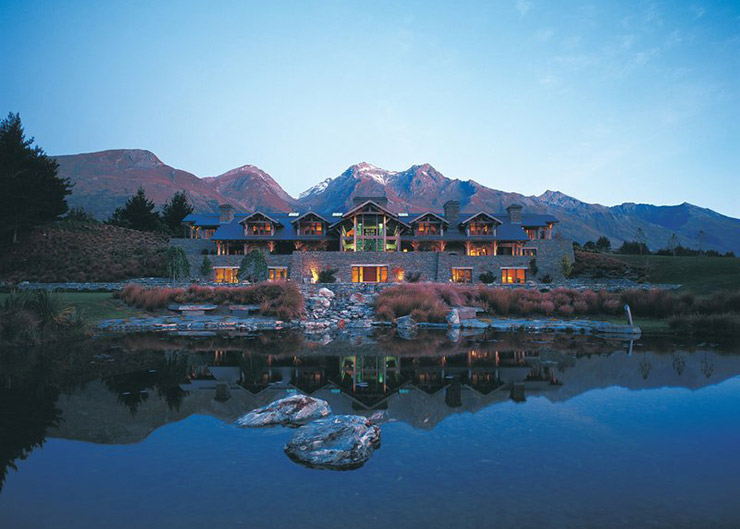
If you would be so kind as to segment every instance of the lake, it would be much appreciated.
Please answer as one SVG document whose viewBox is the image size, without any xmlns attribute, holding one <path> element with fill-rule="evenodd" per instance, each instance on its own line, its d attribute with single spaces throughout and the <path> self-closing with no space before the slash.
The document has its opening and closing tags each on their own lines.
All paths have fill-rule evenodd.
<svg viewBox="0 0 740 529">
<path fill-rule="evenodd" d="M 740 347 L 733 344 L 647 339 L 631 343 L 565 335 L 424 333 L 404 341 L 387 330 L 312 337 L 290 332 L 198 337 L 143 335 L 99 338 L 72 344 L 0 351 L 0 528 L 262 527 L 341 528 L 413 527 L 425 528 L 546 527 L 740 527 Z M 382 415 L 382 447 L 359 469 L 343 472 L 307 468 L 291 461 L 282 450 L 295 431 L 287 428 L 240 429 L 233 422 L 252 409 L 298 392 L 326 400 L 337 414 Z"/>
</svg>

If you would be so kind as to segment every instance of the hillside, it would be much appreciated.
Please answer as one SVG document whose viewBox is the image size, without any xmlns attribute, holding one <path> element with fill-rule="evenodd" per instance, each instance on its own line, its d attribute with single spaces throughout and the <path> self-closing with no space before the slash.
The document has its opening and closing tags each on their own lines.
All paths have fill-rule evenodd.
<svg viewBox="0 0 740 529">
<path fill-rule="evenodd" d="M 41 226 L 17 244 L 0 250 L 0 279 L 16 282 L 25 281 L 59 282 L 76 281 L 108 282 L 140 277 L 163 276 L 165 272 L 164 265 L 164 254 L 167 244 L 167 236 L 106 225 L 62 221 L 48 226 Z"/>
</svg>

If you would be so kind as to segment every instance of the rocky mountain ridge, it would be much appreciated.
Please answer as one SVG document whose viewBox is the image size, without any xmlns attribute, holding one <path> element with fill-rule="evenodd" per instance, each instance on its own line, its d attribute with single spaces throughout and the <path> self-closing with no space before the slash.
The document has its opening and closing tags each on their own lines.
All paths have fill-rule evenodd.
<svg viewBox="0 0 740 529">
<path fill-rule="evenodd" d="M 326 179 L 293 198 L 266 172 L 253 165 L 244 165 L 217 176 L 201 178 L 166 164 L 148 150 L 122 149 L 57 157 L 60 176 L 70 178 L 75 185 L 70 201 L 71 205 L 85 208 L 99 218 L 106 218 L 141 186 L 155 203 L 162 204 L 176 191 L 184 190 L 198 211 L 216 211 L 219 203 L 229 203 L 239 210 L 287 211 L 308 209 L 324 212 L 347 211 L 355 196 L 387 196 L 391 209 L 413 213 L 430 210 L 440 211 L 447 200 L 460 200 L 462 211 L 502 211 L 513 202 L 521 203 L 526 211 L 553 214 L 561 220 L 558 230 L 564 237 L 583 242 L 605 235 L 617 246 L 624 240 L 634 240 L 641 229 L 651 249 L 663 248 L 674 232 L 684 246 L 740 253 L 740 221 L 688 203 L 672 206 L 627 203 L 611 207 L 583 202 L 558 191 L 548 190 L 536 197 L 489 188 L 473 180 L 449 179 L 429 164 L 414 165 L 403 171 L 389 171 L 364 162 L 352 166 L 336 177 Z"/>
</svg>

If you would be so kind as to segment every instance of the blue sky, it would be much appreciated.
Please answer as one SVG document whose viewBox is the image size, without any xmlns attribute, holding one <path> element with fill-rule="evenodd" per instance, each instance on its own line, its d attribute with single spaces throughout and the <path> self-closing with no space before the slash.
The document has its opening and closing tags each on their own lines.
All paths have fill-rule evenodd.
<svg viewBox="0 0 740 529">
<path fill-rule="evenodd" d="M 28 132 L 52 155 L 120 148 L 145 148 L 154 152 L 166 163 L 202 176 L 213 176 L 249 162 L 263 168 L 293 195 L 361 160 L 395 171 L 428 161 L 449 178 L 473 179 L 490 187 L 533 195 L 555 188 L 585 201 L 612 205 L 627 201 L 672 204 L 688 201 L 740 218 L 740 2 L 587 2 L 520 0 L 493 2 L 303 1 L 287 2 L 12 2 L 0 2 L 0 112 L 20 111 Z"/>
</svg>

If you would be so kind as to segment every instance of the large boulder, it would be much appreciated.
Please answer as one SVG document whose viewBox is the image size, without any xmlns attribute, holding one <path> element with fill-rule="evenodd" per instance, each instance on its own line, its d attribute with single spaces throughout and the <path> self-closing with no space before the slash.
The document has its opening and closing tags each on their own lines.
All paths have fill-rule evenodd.
<svg viewBox="0 0 740 529">
<path fill-rule="evenodd" d="M 361 467 L 371 456 L 380 445 L 381 428 L 364 417 L 351 415 L 340 415 L 324 419 L 320 419 L 300 428 L 285 447 L 285 452 L 293 461 L 311 468 L 338 470 L 349 470 Z"/>
<path fill-rule="evenodd" d="M 323 287 L 319 289 L 318 294 L 321 297 L 332 299 L 334 298 L 335 294 L 334 292 L 327 288 Z"/>
<path fill-rule="evenodd" d="M 237 420 L 236 425 L 243 427 L 263 427 L 279 425 L 288 426 L 300 426 L 314 420 L 324 418 L 331 414 L 331 409 L 326 401 L 303 395 L 296 395 L 273 402 L 264 407 L 253 410 Z"/>
</svg>

